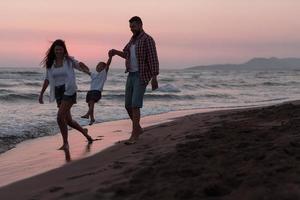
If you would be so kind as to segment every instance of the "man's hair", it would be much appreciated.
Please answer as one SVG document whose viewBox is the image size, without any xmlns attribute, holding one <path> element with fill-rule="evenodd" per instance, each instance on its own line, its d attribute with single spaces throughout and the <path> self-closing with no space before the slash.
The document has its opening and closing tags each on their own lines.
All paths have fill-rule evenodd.
<svg viewBox="0 0 300 200">
<path fill-rule="evenodd" d="M 136 22 L 142 25 L 143 25 L 143 23 L 140 17 L 136 16 L 132 17 L 129 21 L 131 23 Z"/>
</svg>

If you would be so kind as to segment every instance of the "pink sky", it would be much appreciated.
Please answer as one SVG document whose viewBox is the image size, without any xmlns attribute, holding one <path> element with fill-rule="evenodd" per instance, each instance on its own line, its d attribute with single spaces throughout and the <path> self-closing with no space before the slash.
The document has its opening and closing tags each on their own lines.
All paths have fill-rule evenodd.
<svg viewBox="0 0 300 200">
<path fill-rule="evenodd" d="M 300 47 L 300 0 L 294 0 L 179 0 L 154 0 L 150 1 L 134 0 L 119 1 L 115 0 L 106 1 L 100 0 L 28 0 L 24 1 L 14 0 L 0 1 L 0 67 L 36 67 L 42 59 L 51 41 L 61 37 L 66 41 L 70 54 L 90 66 L 94 66 L 98 61 L 107 59 L 107 51 L 111 48 L 122 49 L 131 36 L 128 25 L 128 19 L 137 14 L 143 19 L 145 31 L 152 35 L 156 41 L 161 68 L 179 68 L 198 65 L 221 63 L 236 63 L 243 62 L 253 57 L 299 57 Z M 113 66 L 120 68 L 124 66 L 122 59 L 116 57 L 113 61 Z"/>
</svg>

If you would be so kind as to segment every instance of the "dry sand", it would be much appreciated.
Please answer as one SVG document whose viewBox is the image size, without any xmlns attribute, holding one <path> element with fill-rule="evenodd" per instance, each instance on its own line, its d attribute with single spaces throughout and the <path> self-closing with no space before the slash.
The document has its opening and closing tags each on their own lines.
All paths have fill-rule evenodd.
<svg viewBox="0 0 300 200">
<path fill-rule="evenodd" d="M 118 144 L 90 157 L 80 160 L 43 174 L 0 188 L 0 199 L 73 199 L 136 199 L 140 200 L 165 199 L 228 199 L 248 200 L 252 199 L 273 200 L 286 199 L 293 200 L 300 199 L 300 107 L 299 102 L 293 102 L 280 105 L 261 108 L 250 108 L 246 109 L 195 114 L 183 117 L 173 121 L 146 128 L 138 143 L 134 145 L 127 146 L 122 143 Z"/>
</svg>

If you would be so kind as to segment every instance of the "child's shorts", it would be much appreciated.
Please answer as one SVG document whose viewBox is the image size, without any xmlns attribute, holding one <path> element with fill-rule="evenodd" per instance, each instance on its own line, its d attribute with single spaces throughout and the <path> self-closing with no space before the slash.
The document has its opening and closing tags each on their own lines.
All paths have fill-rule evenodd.
<svg viewBox="0 0 300 200">
<path fill-rule="evenodd" d="M 101 98 L 101 92 L 97 90 L 91 90 L 90 92 L 89 90 L 86 96 L 86 101 L 87 103 L 91 101 L 98 102 Z"/>
</svg>

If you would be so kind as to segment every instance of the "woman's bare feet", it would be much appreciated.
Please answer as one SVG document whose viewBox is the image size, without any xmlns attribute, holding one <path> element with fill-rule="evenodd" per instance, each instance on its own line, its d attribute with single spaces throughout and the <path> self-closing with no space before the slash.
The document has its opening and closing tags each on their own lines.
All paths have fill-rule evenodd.
<svg viewBox="0 0 300 200">
<path fill-rule="evenodd" d="M 57 150 L 69 150 L 69 144 L 67 143 L 65 144 L 64 144 Z"/>
<path fill-rule="evenodd" d="M 82 130 L 84 131 L 84 135 L 88 141 L 89 144 L 93 143 L 94 139 L 89 135 L 88 134 L 88 130 L 89 129 L 85 128 Z"/>
</svg>

